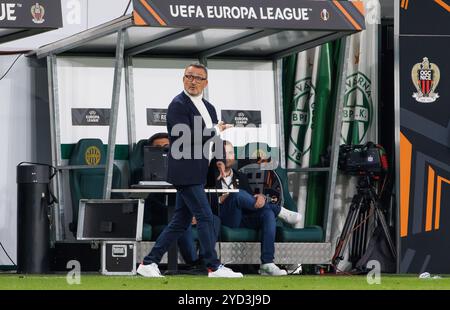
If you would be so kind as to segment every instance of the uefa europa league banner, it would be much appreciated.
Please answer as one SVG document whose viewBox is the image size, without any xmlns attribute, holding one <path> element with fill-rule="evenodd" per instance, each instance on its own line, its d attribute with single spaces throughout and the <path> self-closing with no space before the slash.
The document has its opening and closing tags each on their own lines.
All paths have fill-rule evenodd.
<svg viewBox="0 0 450 310">
<path fill-rule="evenodd" d="M 0 28 L 58 28 L 62 26 L 61 4 L 60 0 L 17 0 L 15 1 L 11 0 L 0 0 Z"/>
<path fill-rule="evenodd" d="M 223 0 L 219 1 L 215 0 L 133 0 L 134 15 L 134 24 L 142 26 L 195 27 L 226 28 L 253 27 L 258 28 L 320 30 L 327 29 L 347 31 L 364 29 L 364 7 L 362 2 L 358 1 L 349 2 L 345 1 L 283 0 Z"/>
<path fill-rule="evenodd" d="M 398 0 L 399 8 L 399 53 L 399 76 L 400 116 L 400 139 L 399 166 L 400 172 L 397 176 L 400 182 L 399 229 L 400 251 L 399 256 L 400 272 L 417 273 L 425 271 L 436 273 L 450 273 L 450 267 L 450 203 L 450 60 L 449 56 L 450 44 L 450 0 L 428 1 L 412 1 Z"/>
</svg>

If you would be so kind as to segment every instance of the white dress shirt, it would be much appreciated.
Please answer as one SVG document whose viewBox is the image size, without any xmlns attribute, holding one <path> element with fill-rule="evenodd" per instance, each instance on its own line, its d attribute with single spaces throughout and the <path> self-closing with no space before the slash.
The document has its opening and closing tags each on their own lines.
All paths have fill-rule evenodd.
<svg viewBox="0 0 450 310">
<path fill-rule="evenodd" d="M 234 185 L 232 181 L 233 181 L 233 170 L 231 170 L 230 175 L 229 175 L 225 177 L 221 180 L 222 189 L 234 189 Z"/>
<path fill-rule="evenodd" d="M 211 117 L 202 99 L 203 97 L 203 93 L 197 96 L 193 96 L 184 90 L 184 93 L 190 98 L 194 105 L 196 107 L 204 121 L 206 126 L 206 128 L 213 128 L 213 125 Z M 209 146 L 209 151 L 208 158 L 209 162 L 211 162 L 212 156 L 212 149 L 213 145 L 210 141 Z M 217 124 L 214 128 L 216 132 L 216 134 L 219 132 Z"/>
<path fill-rule="evenodd" d="M 207 128 L 212 128 L 213 126 L 212 120 L 210 115 L 202 99 L 203 97 L 203 93 L 195 97 L 184 91 L 186 95 L 190 98 L 199 112 L 204 121 Z"/>
</svg>

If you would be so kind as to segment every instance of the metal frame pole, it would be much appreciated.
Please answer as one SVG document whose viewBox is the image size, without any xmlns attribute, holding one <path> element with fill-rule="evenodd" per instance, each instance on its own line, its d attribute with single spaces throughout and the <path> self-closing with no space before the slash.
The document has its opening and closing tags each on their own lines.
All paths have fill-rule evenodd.
<svg viewBox="0 0 450 310">
<path fill-rule="evenodd" d="M 395 151 L 396 181 L 395 179 L 396 201 L 397 206 L 396 219 L 396 234 L 397 256 L 397 260 L 396 265 L 398 274 L 400 271 L 401 249 L 400 224 L 400 153 L 400 102 L 401 98 L 400 87 L 400 15 L 400 1 L 396 1 L 394 8 L 394 80 L 395 78 L 394 85 L 395 99 L 394 104 L 395 126 L 394 124 Z"/>
<path fill-rule="evenodd" d="M 282 59 L 275 59 L 273 63 L 274 74 L 275 108 L 276 119 L 278 120 L 277 133 L 279 141 L 279 150 L 278 154 L 279 158 L 278 161 L 282 169 L 286 169 L 285 155 L 284 120 L 283 93 L 282 95 Z M 276 167 L 273 168 L 276 169 Z"/>
<path fill-rule="evenodd" d="M 128 143 L 129 145 L 129 155 L 133 150 L 133 148 L 136 143 L 136 131 L 135 112 L 134 89 L 133 60 L 132 56 L 126 56 L 124 62 L 125 60 L 125 78 L 126 98 L 127 120 Z"/>
<path fill-rule="evenodd" d="M 108 140 L 108 144 L 105 176 L 103 194 L 103 199 L 110 199 L 111 193 L 113 170 L 115 147 L 116 141 L 117 127 L 118 113 L 120 98 L 120 91 L 124 61 L 124 51 L 125 31 L 119 29 L 118 34 L 116 52 L 116 59 L 115 66 L 113 87 L 110 119 Z"/>
<path fill-rule="evenodd" d="M 339 65 L 338 77 L 340 77 L 338 83 L 338 98 L 336 104 L 335 115 L 334 122 L 330 163 L 330 168 L 327 185 L 327 198 L 326 196 L 327 205 L 325 217 L 327 219 L 324 224 L 324 228 L 326 231 L 325 242 L 330 242 L 331 234 L 331 225 L 333 217 L 333 213 L 337 174 L 337 169 L 339 153 L 339 148 L 342 123 L 342 115 L 345 97 L 346 75 L 348 66 L 349 44 L 347 44 L 351 36 L 348 36 L 341 41 L 341 51 L 339 59 Z"/>
<path fill-rule="evenodd" d="M 52 166 L 56 167 L 61 166 L 61 143 L 60 120 L 59 95 L 57 68 L 57 62 L 55 54 L 51 54 L 47 58 L 48 92 L 49 96 L 50 130 L 51 142 Z M 51 239 L 54 241 L 61 241 L 65 239 L 64 203 L 63 178 L 62 172 L 58 172 L 53 179 L 51 184 L 54 192 L 57 193 L 58 199 L 58 203 L 55 203 L 52 212 L 52 219 L 53 226 Z"/>
</svg>

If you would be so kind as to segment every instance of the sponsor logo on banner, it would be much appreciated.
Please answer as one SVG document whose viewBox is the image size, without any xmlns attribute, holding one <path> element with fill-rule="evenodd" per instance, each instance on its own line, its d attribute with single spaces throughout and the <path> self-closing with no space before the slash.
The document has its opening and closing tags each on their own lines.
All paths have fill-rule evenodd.
<svg viewBox="0 0 450 310">
<path fill-rule="evenodd" d="M 91 166 L 93 165 L 97 165 L 100 163 L 101 157 L 101 152 L 99 148 L 95 146 L 91 146 L 89 147 L 88 147 L 85 153 L 85 160 L 86 164 Z"/>
<path fill-rule="evenodd" d="M 328 11 L 329 10 L 323 9 L 320 14 L 322 20 L 324 21 L 328 21 L 330 19 L 330 15 Z"/>
<path fill-rule="evenodd" d="M 167 113 L 167 109 L 147 109 L 147 125 L 152 126 L 165 126 L 167 121 L 166 119 Z"/>
<path fill-rule="evenodd" d="M 234 110 L 222 110 L 221 113 L 222 119 L 225 123 L 234 125 L 240 127 L 251 125 L 256 126 L 261 126 L 261 111 L 241 110 L 236 111 Z"/>
<path fill-rule="evenodd" d="M 110 114 L 110 109 L 78 109 L 72 108 L 72 126 L 109 126 Z"/>
<path fill-rule="evenodd" d="M 17 18 L 15 14 L 16 14 L 16 4 L 14 3 L 0 3 L 0 21 L 6 20 L 9 21 L 15 21 Z"/>
<path fill-rule="evenodd" d="M 440 79 L 440 70 L 438 66 L 434 63 L 430 63 L 428 58 L 424 57 L 422 62 L 414 65 L 411 74 L 413 83 L 417 90 L 417 92 L 413 93 L 413 97 L 417 101 L 421 103 L 430 103 L 434 102 L 439 98 L 439 94 L 435 92 L 439 83 Z"/>
<path fill-rule="evenodd" d="M 45 8 L 37 2 L 31 7 L 31 14 L 33 18 L 32 21 L 36 24 L 41 24 L 46 21 L 45 20 L 44 18 L 45 12 Z"/>
<path fill-rule="evenodd" d="M 346 81 L 346 86 L 345 99 L 343 111 L 343 116 L 342 120 L 344 125 L 346 122 L 348 126 L 343 126 L 342 133 L 342 137 L 345 144 L 359 144 L 363 143 L 371 124 L 373 116 L 373 105 L 371 93 L 371 82 L 369 78 L 361 72 L 358 72 L 349 76 Z M 352 135 L 354 140 L 356 141 L 352 141 Z"/>
<path fill-rule="evenodd" d="M 89 123 L 93 123 L 98 124 L 100 120 L 100 117 L 95 110 L 91 110 L 91 112 L 90 110 L 87 116 L 86 114 L 86 122 Z"/>
</svg>

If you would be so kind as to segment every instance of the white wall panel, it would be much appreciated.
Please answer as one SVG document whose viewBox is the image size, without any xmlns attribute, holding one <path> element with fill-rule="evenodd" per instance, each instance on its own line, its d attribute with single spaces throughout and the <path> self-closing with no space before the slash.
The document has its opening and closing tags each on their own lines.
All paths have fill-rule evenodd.
<svg viewBox="0 0 450 310">
<path fill-rule="evenodd" d="M 26 59 L 22 57 L 8 76 L 0 81 L 1 106 L 0 111 L 0 139 L 1 143 L 0 160 L 0 241 L 8 252 L 12 259 L 16 262 L 17 204 L 16 165 L 22 161 L 28 161 L 32 159 L 34 155 L 37 141 L 33 141 L 34 135 L 34 109 L 26 104 L 30 99 L 30 95 L 31 84 L 29 76 L 31 72 Z M 0 72 L 5 72 L 16 56 L 2 56 L 0 59 Z M 10 265 L 12 264 L 4 254 L 2 249 L 0 249 L 0 265 Z"/>
<path fill-rule="evenodd" d="M 106 145 L 108 141 L 109 126 L 73 126 L 71 108 L 111 108 L 114 73 L 114 58 L 59 57 L 57 62 L 58 73 L 60 113 L 61 137 L 61 143 L 64 144 L 76 143 L 79 139 L 86 138 L 101 138 Z M 120 98 L 118 124 L 116 142 L 118 144 L 128 144 L 126 121 L 125 92 L 124 83 L 124 72 L 123 70 Z"/>
<path fill-rule="evenodd" d="M 242 146 L 249 142 L 254 142 L 258 141 L 267 143 L 272 146 L 277 146 L 277 139 L 275 109 L 274 78 L 271 62 L 212 61 L 208 61 L 209 79 L 208 89 L 209 101 L 215 106 L 220 120 L 222 109 L 233 110 L 260 110 L 262 114 L 262 126 L 258 128 L 236 128 L 227 130 L 222 136 L 237 146 Z M 135 102 L 136 120 L 136 140 L 145 139 L 157 132 L 166 132 L 166 126 L 147 126 L 146 108 L 167 108 L 172 99 L 183 90 L 182 78 L 185 65 L 196 61 L 192 59 L 175 60 L 171 59 L 135 59 L 134 65 Z"/>
<path fill-rule="evenodd" d="M 274 80 L 274 75 L 272 62 L 252 61 L 217 61 L 209 60 L 208 65 L 210 70 L 209 81 L 209 98 L 218 111 L 222 109 L 233 110 L 261 110 L 262 127 L 258 128 L 236 128 L 227 130 L 222 136 L 231 142 L 236 146 L 242 146 L 249 142 L 264 142 L 274 147 L 278 145 L 277 140 L 275 105 Z"/>
<path fill-rule="evenodd" d="M 167 132 L 166 126 L 147 126 L 147 108 L 166 109 L 174 97 L 183 91 L 183 83 L 182 79 L 184 72 L 184 67 L 189 64 L 197 61 L 194 59 L 185 59 L 181 60 L 173 59 L 134 59 L 134 66 L 135 105 L 136 129 L 136 137 L 137 141 L 148 138 L 152 135 L 158 132 Z"/>
</svg>

